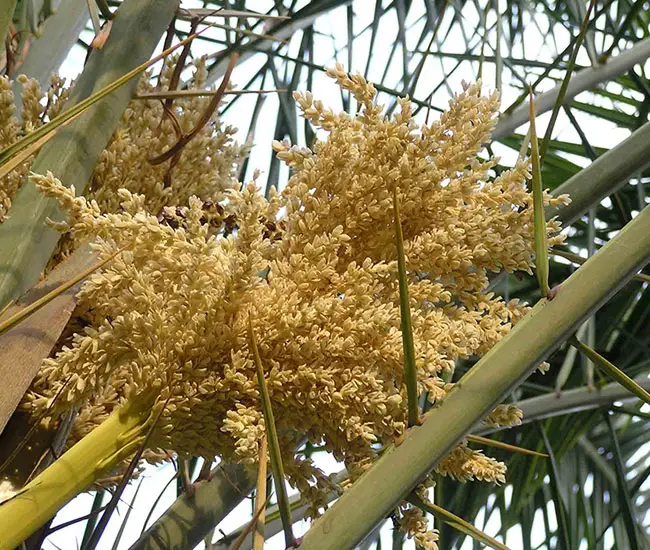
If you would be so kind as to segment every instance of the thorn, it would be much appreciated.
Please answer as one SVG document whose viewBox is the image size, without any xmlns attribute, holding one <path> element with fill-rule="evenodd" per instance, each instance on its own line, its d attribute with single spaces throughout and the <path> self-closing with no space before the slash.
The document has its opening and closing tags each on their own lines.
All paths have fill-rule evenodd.
<svg viewBox="0 0 650 550">
<path fill-rule="evenodd" d="M 395 447 L 399 447 L 404 441 L 406 438 L 408 431 L 405 431 L 395 439 L 394 444 Z"/>
<path fill-rule="evenodd" d="M 552 301 L 555 297 L 559 291 L 561 287 L 561 284 L 559 284 L 550 289 L 547 295 L 547 300 Z"/>
</svg>

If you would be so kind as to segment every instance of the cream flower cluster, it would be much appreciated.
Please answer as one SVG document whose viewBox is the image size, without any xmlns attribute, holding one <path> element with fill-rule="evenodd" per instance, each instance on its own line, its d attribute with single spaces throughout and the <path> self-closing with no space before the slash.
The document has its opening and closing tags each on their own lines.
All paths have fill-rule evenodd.
<svg viewBox="0 0 650 550">
<path fill-rule="evenodd" d="M 158 215 L 164 207 L 186 204 L 191 196 L 215 202 L 223 200 L 225 190 L 237 187 L 237 173 L 248 147 L 239 145 L 232 139 L 237 129 L 221 124 L 216 111 L 208 123 L 182 148 L 182 153 L 174 164 L 170 161 L 154 165 L 148 161 L 173 146 L 177 140 L 175 124 L 185 133 L 190 133 L 206 110 L 211 97 L 176 97 L 171 109 L 174 117 L 163 117 L 164 107 L 159 99 L 133 99 L 124 112 L 119 125 L 95 167 L 86 196 L 97 201 L 103 212 L 116 212 L 120 207 L 119 188 L 145 195 L 145 207 L 148 212 Z M 11 82 L 5 77 L 0 77 L 0 149 L 10 145 L 22 136 L 58 115 L 71 90 L 60 77 L 53 76 L 47 93 L 41 90 L 37 81 L 21 75 L 22 91 L 21 122 L 15 118 L 14 94 L 11 90 Z M 18 189 L 31 164 L 30 159 L 0 181 L 0 216 L 5 216 Z M 167 89 L 177 58 L 173 57 L 166 62 L 155 86 L 149 73 L 140 79 L 136 91 L 139 95 Z M 204 59 L 197 59 L 195 72 L 188 86 L 188 90 L 205 89 L 206 72 Z M 68 250 L 72 245 L 64 239 L 60 248 Z"/>
<path fill-rule="evenodd" d="M 412 507 L 401 507 L 398 519 L 399 528 L 409 534 L 415 541 L 418 547 L 427 550 L 438 550 L 437 542 L 439 537 L 436 530 L 429 530 L 426 518 L 422 510 L 419 508 L 411 506 Z"/>
<path fill-rule="evenodd" d="M 41 126 L 46 119 L 58 115 L 69 94 L 69 88 L 65 87 L 64 80 L 55 75 L 51 79 L 51 84 L 46 94 L 41 90 L 37 81 L 20 75 L 18 79 L 22 87 L 22 96 L 21 117 L 20 122 L 16 117 L 16 109 L 12 87 L 12 82 L 5 76 L 0 76 L 0 149 L 4 149 L 14 143 L 22 136 Z M 28 172 L 32 159 L 28 159 L 0 180 L 0 223 L 3 221 L 14 197 L 24 177 Z M 41 102 L 46 98 L 45 105 Z"/>
<path fill-rule="evenodd" d="M 211 96 L 174 98 L 172 110 L 176 122 L 169 117 L 163 117 L 164 109 L 160 99 L 134 99 L 123 113 L 120 125 L 106 148 L 101 154 L 93 175 L 89 192 L 85 195 L 96 200 L 103 211 L 115 212 L 120 208 L 119 188 L 145 195 L 146 210 L 157 215 L 164 206 L 185 205 L 191 196 L 215 202 L 223 200 L 225 191 L 237 186 L 237 171 L 247 152 L 247 147 L 239 145 L 233 139 L 236 129 L 219 122 L 217 110 L 198 134 L 183 147 L 182 152 L 175 164 L 169 161 L 154 165 L 148 161 L 174 146 L 178 138 L 174 129 L 176 123 L 185 134 L 193 130 L 211 101 Z M 167 89 L 177 59 L 173 56 L 165 65 L 155 87 L 148 75 L 140 79 L 136 93 L 141 95 Z M 196 59 L 196 69 L 187 90 L 206 89 L 207 72 L 204 59 Z"/>
<path fill-rule="evenodd" d="M 329 74 L 358 100 L 361 112 L 355 117 L 330 111 L 308 93 L 295 96 L 307 119 L 327 132 L 327 140 L 316 142 L 313 151 L 275 142 L 277 153 L 293 170 L 284 193 L 262 198 L 254 181 L 240 190 L 229 190 L 219 214 L 207 223 L 205 202 L 190 196 L 186 209 L 167 209 L 165 217 L 151 214 L 145 197 L 123 188 L 116 192 L 121 207 L 105 213 L 97 200 L 75 196 L 51 175 L 33 177 L 43 192 L 58 199 L 71 215 L 64 229 L 77 238 L 95 236 L 103 255 L 125 249 L 103 272 L 92 275 L 84 285 L 80 296 L 88 326 L 54 357 L 45 362 L 23 405 L 37 413 L 53 403 L 53 412 L 82 405 L 74 434 L 81 437 L 123 401 L 152 388 L 169 401 L 150 445 L 183 454 L 255 463 L 264 426 L 255 368 L 246 329 L 250 314 L 257 339 L 289 478 L 312 503 L 312 514 L 317 514 L 332 481 L 308 462 L 294 458 L 295 441 L 301 436 L 333 453 L 355 479 L 373 463 L 383 445 L 389 444 L 406 430 L 406 403 L 392 198 L 395 186 L 401 203 L 419 389 L 435 405 L 452 386 L 443 381 L 458 359 L 485 354 L 526 313 L 526 306 L 487 293 L 488 271 L 530 270 L 533 264 L 532 197 L 525 186 L 529 165 L 521 160 L 513 169 L 495 176 L 496 159 L 478 157 L 494 125 L 497 97 L 481 97 L 479 85 L 469 86 L 451 101 L 449 111 L 429 127 L 415 124 L 408 99 L 400 100 L 401 111 L 393 118 L 385 117 L 375 101 L 375 89 L 360 76 L 348 76 L 339 66 Z M 504 481 L 505 465 L 461 444 L 440 463 L 439 472 L 463 480 Z M 418 511 L 406 507 L 401 520 L 422 546 L 435 549 L 435 534 L 427 532 Z M 487 421 L 495 425 L 520 424 L 520 411 L 502 406 Z M 556 221 L 549 221 L 550 245 L 561 241 Z"/>
<path fill-rule="evenodd" d="M 488 415 L 484 420 L 485 423 L 492 427 L 498 428 L 499 427 L 510 427 L 520 425 L 522 421 L 522 411 L 517 406 L 504 404 L 498 406 L 492 411 Z"/>
</svg>

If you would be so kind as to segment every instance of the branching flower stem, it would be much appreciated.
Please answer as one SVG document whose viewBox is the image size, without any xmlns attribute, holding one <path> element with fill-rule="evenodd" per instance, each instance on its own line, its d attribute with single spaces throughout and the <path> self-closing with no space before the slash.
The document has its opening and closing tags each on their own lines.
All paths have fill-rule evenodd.
<svg viewBox="0 0 650 550">
<path fill-rule="evenodd" d="M 87 437 L 81 440 L 48 468 L 33 480 L 18 494 L 0 505 L 0 531 L 3 535 L 0 541 L 0 550 L 11 550 L 34 532 L 72 498 L 87 488 L 104 473 L 129 456 L 139 447 L 146 435 L 152 415 L 152 399 L 143 397 L 137 400 L 128 401 L 124 406 L 117 410 L 103 423 Z"/>
</svg>

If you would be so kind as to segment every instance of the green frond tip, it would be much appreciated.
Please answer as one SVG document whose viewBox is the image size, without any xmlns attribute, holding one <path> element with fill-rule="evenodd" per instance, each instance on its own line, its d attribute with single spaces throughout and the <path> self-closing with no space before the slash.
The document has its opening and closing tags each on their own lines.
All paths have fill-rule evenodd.
<svg viewBox="0 0 650 550">
<path fill-rule="evenodd" d="M 421 499 L 413 493 L 406 500 L 424 511 L 429 513 L 459 531 L 469 536 L 477 542 L 495 550 L 509 550 L 508 547 L 488 535 L 460 517 L 433 503 Z"/>
<path fill-rule="evenodd" d="M 599 354 L 594 350 L 580 341 L 574 336 L 568 340 L 570 344 L 592 361 L 596 368 L 616 381 L 622 386 L 642 400 L 646 403 L 650 404 L 650 394 L 642 387 L 613 364 Z"/>
<path fill-rule="evenodd" d="M 261 397 L 263 415 L 265 422 L 270 459 L 279 509 L 284 530 L 286 547 L 289 548 L 297 545 L 292 529 L 292 523 L 290 505 L 285 485 L 285 479 L 279 443 L 270 398 L 266 384 L 263 369 L 255 335 L 252 324 L 252 318 L 249 312 L 248 323 L 248 337 L 256 366 L 258 383 Z"/>
<path fill-rule="evenodd" d="M 410 427 L 421 424 L 418 408 L 417 376 L 413 336 L 406 271 L 404 248 L 397 185 L 393 189 L 393 199 L 397 254 L 400 304 L 401 328 L 404 354 L 405 370 L 405 378 L 407 391 L 408 423 Z"/>
<path fill-rule="evenodd" d="M 535 259 L 537 277 L 541 292 L 543 297 L 549 297 L 549 265 L 548 244 L 546 222 L 544 212 L 543 190 L 542 186 L 541 167 L 537 136 L 535 124 L 535 113 L 532 89 L 530 89 L 530 135 L 532 170 L 532 184 L 534 211 L 534 234 L 536 261 Z"/>
</svg>

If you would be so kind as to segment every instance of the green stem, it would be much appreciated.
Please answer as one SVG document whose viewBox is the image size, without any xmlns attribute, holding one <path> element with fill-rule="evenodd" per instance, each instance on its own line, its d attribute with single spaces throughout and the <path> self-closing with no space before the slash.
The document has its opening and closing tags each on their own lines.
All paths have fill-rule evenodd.
<svg viewBox="0 0 650 550">
<path fill-rule="evenodd" d="M 407 391 L 408 423 L 409 427 L 419 425 L 420 421 L 418 407 L 417 376 L 410 306 L 403 239 L 399 202 L 396 184 L 393 188 L 393 197 L 394 217 L 397 252 L 398 273 L 400 308 L 401 327 L 404 358 L 404 374 Z"/>
<path fill-rule="evenodd" d="M 632 394 L 643 400 L 650 405 L 650 393 L 638 384 L 618 368 L 591 348 L 583 343 L 574 336 L 568 342 L 593 362 L 595 366 L 604 373 L 615 380 Z"/>
<path fill-rule="evenodd" d="M 97 428 L 81 440 L 48 468 L 29 483 L 18 493 L 0 506 L 0 531 L 3 535 L 0 541 L 0 550 L 12 550 L 58 512 L 60 508 L 79 493 L 87 488 L 104 473 L 134 452 L 146 433 L 147 423 L 151 413 L 151 400 L 142 399 L 137 401 L 129 401 L 115 412 Z"/>
<path fill-rule="evenodd" d="M 530 135 L 532 170 L 532 188 L 534 208 L 534 230 L 535 256 L 536 273 L 542 297 L 548 297 L 550 291 L 549 286 L 549 274 L 548 241 L 547 228 L 544 214 L 543 193 L 543 188 L 541 172 L 541 162 L 538 145 L 533 97 L 532 88 L 530 91 Z"/>
<path fill-rule="evenodd" d="M 411 429 L 401 445 L 387 449 L 371 469 L 364 474 L 309 530 L 301 545 L 301 550 L 330 550 L 353 547 L 394 509 L 399 503 L 472 428 L 482 418 L 520 383 L 586 319 L 636 273 L 650 258 L 650 208 L 646 208 L 594 256 L 566 280 L 553 300 L 541 300 L 523 319 L 466 374 L 448 394 L 440 406 L 429 413 L 422 426 Z"/>
<path fill-rule="evenodd" d="M 257 378 L 262 401 L 262 406 L 266 429 L 271 466 L 273 474 L 275 489 L 279 508 L 285 533 L 286 548 L 294 547 L 296 543 L 292 528 L 291 510 L 285 484 L 285 478 L 279 442 L 269 393 L 266 384 L 262 365 L 252 324 L 252 320 L 249 313 L 248 327 L 249 337 L 257 371 Z"/>
</svg>

